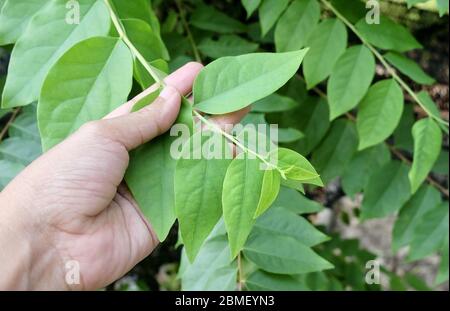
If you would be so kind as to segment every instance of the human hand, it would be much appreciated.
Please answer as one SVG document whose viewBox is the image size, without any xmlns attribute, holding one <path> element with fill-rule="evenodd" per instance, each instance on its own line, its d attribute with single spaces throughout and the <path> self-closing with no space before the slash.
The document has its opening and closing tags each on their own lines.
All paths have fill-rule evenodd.
<svg viewBox="0 0 450 311">
<path fill-rule="evenodd" d="M 167 86 L 156 101 L 137 112 L 129 113 L 134 104 L 152 88 L 117 109 L 101 120 L 88 123 L 62 142 L 36 160 L 8 185 L 0 195 L 0 274 L 0 289 L 96 289 L 107 285 L 119 278 L 150 253 L 159 242 L 149 222 L 145 219 L 132 196 L 122 182 L 129 160 L 129 151 L 167 131 L 176 119 L 179 111 L 181 96 L 189 93 L 195 78 L 203 66 L 197 63 L 189 63 L 165 79 Z M 70 261 L 77 261 L 80 269 L 80 284 L 69 285 L 65 280 L 66 264 Z M 216 117 L 215 121 L 220 124 L 236 123 L 246 114 L 245 110 L 225 116 Z"/>
</svg>

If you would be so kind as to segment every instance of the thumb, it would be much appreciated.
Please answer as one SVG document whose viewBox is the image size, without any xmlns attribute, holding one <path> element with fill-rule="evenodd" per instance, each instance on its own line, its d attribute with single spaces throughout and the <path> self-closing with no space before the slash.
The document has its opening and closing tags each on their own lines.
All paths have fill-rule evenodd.
<svg viewBox="0 0 450 311">
<path fill-rule="evenodd" d="M 117 141 L 123 145 L 129 150 L 136 148 L 141 145 L 162 134 L 167 131 L 176 120 L 179 112 L 181 100 L 181 96 L 175 88 L 171 86 L 166 86 L 157 99 L 153 101 L 150 105 L 146 106 L 138 111 L 114 118 L 97 121 L 102 130 L 103 135 L 112 140 Z"/>
</svg>

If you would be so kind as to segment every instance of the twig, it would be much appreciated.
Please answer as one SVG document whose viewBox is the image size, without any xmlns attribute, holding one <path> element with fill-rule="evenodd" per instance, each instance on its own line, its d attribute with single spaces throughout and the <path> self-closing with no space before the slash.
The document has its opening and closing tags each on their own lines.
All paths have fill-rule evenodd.
<svg viewBox="0 0 450 311">
<path fill-rule="evenodd" d="M 185 18 L 185 12 L 183 8 L 182 1 L 180 0 L 176 0 L 175 2 L 180 15 L 180 18 L 183 26 L 185 30 L 189 41 L 191 45 L 194 56 L 197 62 L 202 62 L 201 57 L 194 39 L 189 27 L 189 26 Z"/>
<path fill-rule="evenodd" d="M 18 108 L 14 110 L 11 116 L 0 133 L 0 140 L 1 142 L 8 131 L 9 128 L 16 118 L 20 111 L 20 108 Z"/>
<path fill-rule="evenodd" d="M 371 50 L 371 51 L 380 62 L 384 66 L 387 71 L 401 86 L 413 99 L 428 115 L 439 123 L 443 124 L 448 127 L 449 123 L 434 115 L 427 108 L 418 97 L 417 95 L 389 64 L 385 59 L 378 51 L 375 47 L 370 44 L 359 32 L 354 25 L 347 20 L 331 3 L 326 0 L 321 0 L 324 5 L 330 9 L 352 32 L 356 35 L 365 46 Z"/>
<path fill-rule="evenodd" d="M 240 251 L 237 257 L 237 266 L 238 270 L 237 275 L 238 280 L 237 285 L 237 289 L 238 291 L 242 291 L 243 289 L 243 284 L 244 284 L 242 268 L 242 261 L 241 254 Z"/>
</svg>

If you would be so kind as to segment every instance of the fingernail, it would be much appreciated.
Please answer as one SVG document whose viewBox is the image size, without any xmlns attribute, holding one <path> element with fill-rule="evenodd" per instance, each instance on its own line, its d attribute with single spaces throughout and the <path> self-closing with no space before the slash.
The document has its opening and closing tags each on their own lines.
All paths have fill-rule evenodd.
<svg viewBox="0 0 450 311">
<path fill-rule="evenodd" d="M 173 86 L 168 86 L 170 85 L 166 86 L 165 86 L 163 90 L 160 94 L 159 96 L 165 100 L 167 101 L 168 100 L 177 95 L 178 92 L 177 91 Z"/>
</svg>

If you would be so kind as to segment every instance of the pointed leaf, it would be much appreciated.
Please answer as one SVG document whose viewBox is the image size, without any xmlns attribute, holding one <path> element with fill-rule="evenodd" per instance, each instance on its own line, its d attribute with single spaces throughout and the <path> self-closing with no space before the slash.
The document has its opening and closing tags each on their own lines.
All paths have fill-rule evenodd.
<svg viewBox="0 0 450 311">
<path fill-rule="evenodd" d="M 392 134 L 397 126 L 401 118 L 404 104 L 403 91 L 394 79 L 380 81 L 371 86 L 368 92 L 360 104 L 357 119 L 357 128 L 359 136 L 359 150 L 370 147 L 382 142 Z"/>
<path fill-rule="evenodd" d="M 203 112 L 211 114 L 223 114 L 239 110 L 258 100 L 263 98 L 273 93 L 286 83 L 297 71 L 307 51 L 307 49 L 288 53 L 264 53 L 250 54 L 234 57 L 227 57 L 221 58 L 211 63 L 204 68 L 197 77 L 194 84 L 194 104 L 195 108 Z M 253 92 L 248 92 L 250 88 Z"/>
<path fill-rule="evenodd" d="M 70 24 L 66 22 L 67 9 L 65 0 L 55 0 L 36 14 L 31 21 L 27 30 L 18 41 L 13 50 L 9 66 L 7 79 L 3 95 L 2 103 L 3 107 L 10 107 L 23 106 L 37 100 L 44 80 L 50 69 L 63 54 L 73 45 L 85 39 L 96 36 L 108 35 L 110 27 L 110 17 L 107 9 L 102 1 L 90 0 L 78 0 L 80 7 L 80 24 Z"/>
<path fill-rule="evenodd" d="M 354 108 L 365 95 L 371 83 L 375 73 L 375 62 L 373 54 L 364 45 L 350 47 L 337 61 L 331 73 L 327 86 L 330 109 L 330 121 Z"/>
<path fill-rule="evenodd" d="M 435 80 L 423 71 L 423 69 L 414 61 L 407 57 L 402 54 L 394 52 L 389 52 L 384 55 L 386 60 L 387 60 L 394 66 L 402 73 L 410 78 L 414 81 L 420 84 L 430 85 L 436 82 Z"/>
<path fill-rule="evenodd" d="M 272 204 L 275 200 L 279 192 L 281 180 L 280 181 L 281 177 L 278 171 L 274 170 L 266 170 L 264 173 L 261 192 L 257 208 L 255 212 L 254 218 L 256 218 L 263 214 Z"/>
<path fill-rule="evenodd" d="M 263 0 L 261 5 L 259 8 L 259 15 L 261 27 L 261 37 L 264 37 L 272 28 L 278 20 L 283 12 L 285 11 L 289 3 L 289 0 Z"/>
<path fill-rule="evenodd" d="M 42 89 L 38 109 L 38 117 L 43 149 L 47 150 L 61 141 L 75 131 L 82 125 L 88 121 L 100 119 L 126 101 L 131 88 L 132 80 L 132 57 L 130 52 L 123 42 L 119 39 L 107 37 L 96 37 L 78 43 L 62 56 L 49 72 Z"/>
</svg>

